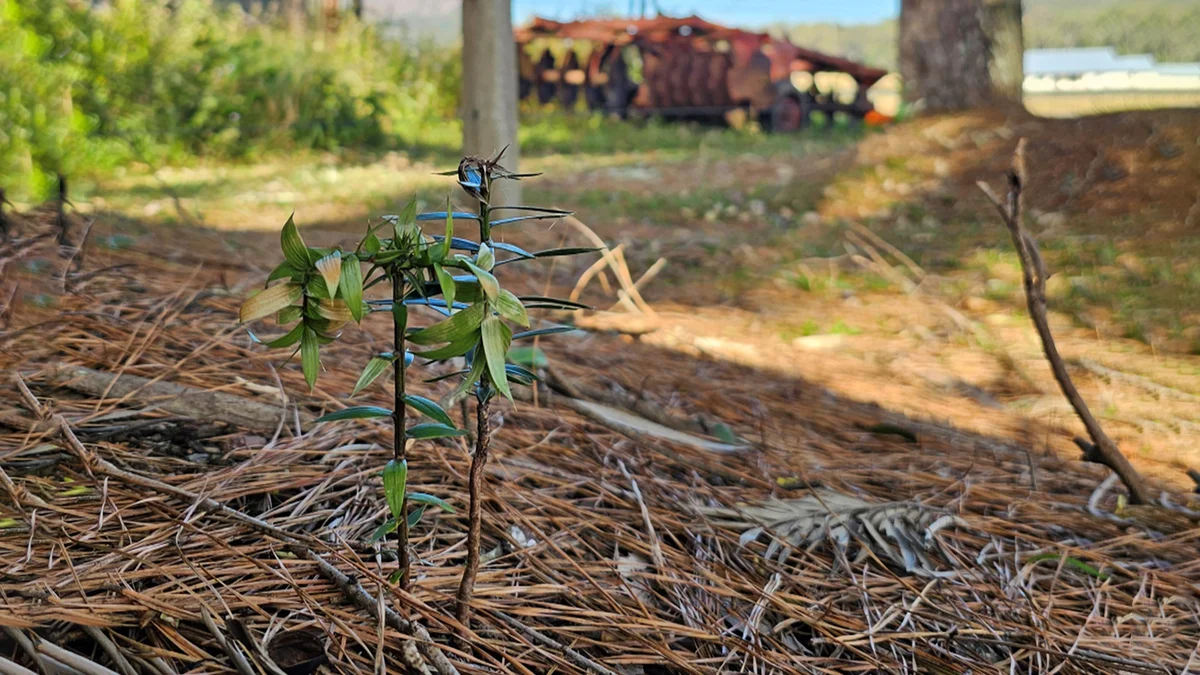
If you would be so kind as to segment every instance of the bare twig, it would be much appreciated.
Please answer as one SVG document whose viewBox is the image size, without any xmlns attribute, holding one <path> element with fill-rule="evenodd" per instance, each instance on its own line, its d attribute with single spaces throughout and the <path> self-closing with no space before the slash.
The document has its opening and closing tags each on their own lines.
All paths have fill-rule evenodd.
<svg viewBox="0 0 1200 675">
<path fill-rule="evenodd" d="M 467 542 L 467 556 L 456 598 L 456 618 L 462 626 L 460 636 L 465 640 L 470 630 L 471 600 L 480 562 L 481 512 L 484 472 L 490 444 L 489 400 L 482 395 L 477 398 L 477 423 L 475 453 L 470 464 L 468 480 L 469 508 Z"/>
<path fill-rule="evenodd" d="M 1008 173 L 1009 191 L 1005 202 L 982 180 L 977 184 L 992 202 L 1009 230 L 1021 262 L 1024 287 L 1029 313 L 1041 340 L 1045 354 L 1060 387 L 1091 437 L 1094 452 L 1085 451 L 1084 460 L 1106 465 L 1119 476 L 1129 491 L 1131 503 L 1138 504 L 1152 503 L 1153 499 L 1143 479 L 1106 434 L 1071 380 L 1066 364 L 1057 349 L 1048 321 L 1045 284 L 1048 277 L 1043 259 L 1034 240 L 1024 229 L 1022 221 L 1024 201 L 1023 190 L 1026 179 L 1024 156 L 1025 140 L 1021 138 L 1014 153 L 1011 169 Z"/>
</svg>

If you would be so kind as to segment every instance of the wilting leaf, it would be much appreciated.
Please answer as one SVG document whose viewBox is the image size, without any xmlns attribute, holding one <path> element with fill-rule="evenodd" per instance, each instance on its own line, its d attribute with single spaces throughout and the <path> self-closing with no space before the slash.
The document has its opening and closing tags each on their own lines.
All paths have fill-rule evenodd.
<svg viewBox="0 0 1200 675">
<path fill-rule="evenodd" d="M 344 324 L 352 319 L 352 314 L 351 310 L 345 301 L 339 299 L 333 300 L 321 299 L 316 302 L 318 316 L 338 324 Z"/>
<path fill-rule="evenodd" d="M 403 517 L 407 476 L 408 469 L 406 460 L 397 460 L 393 459 L 388 462 L 383 471 L 383 481 L 386 499 L 392 516 L 397 519 Z"/>
<path fill-rule="evenodd" d="M 497 317 L 489 315 L 481 324 L 482 343 L 489 376 L 494 388 L 507 398 L 512 399 L 511 391 L 508 384 L 505 366 L 506 353 L 511 343 L 512 333 L 506 324 Z"/>
<path fill-rule="evenodd" d="M 394 517 L 390 517 L 376 529 L 368 539 L 369 543 L 375 543 L 384 539 L 387 535 L 396 530 L 399 521 Z"/>
<path fill-rule="evenodd" d="M 335 294 L 339 286 L 342 272 L 342 260 L 340 252 L 334 251 L 334 252 L 317 260 L 315 266 L 325 282 L 327 290 L 331 297 Z"/>
<path fill-rule="evenodd" d="M 447 319 L 438 323 L 423 329 L 409 336 L 410 341 L 419 345 L 428 345 L 445 342 L 453 342 L 460 341 L 465 337 L 471 335 L 479 326 L 482 321 L 487 309 L 484 303 L 478 303 L 466 309 L 456 313 Z"/>
<path fill-rule="evenodd" d="M 438 263 L 433 266 L 444 299 L 448 307 L 453 307 L 457 289 L 453 276 L 448 272 Z"/>
<path fill-rule="evenodd" d="M 527 327 L 530 325 L 529 319 L 526 311 L 520 300 L 512 293 L 505 289 L 501 289 L 499 295 L 493 302 L 493 307 L 503 317 L 520 325 Z"/>
<path fill-rule="evenodd" d="M 393 356 L 386 357 L 380 356 L 373 356 L 365 367 L 353 389 L 351 396 L 354 396 L 371 384 L 376 379 L 381 375 L 388 370 L 395 360 Z"/>
<path fill-rule="evenodd" d="M 529 368 L 541 368 L 548 365 L 548 360 L 545 354 L 540 348 L 533 346 L 526 347 L 515 347 L 510 349 L 507 356 L 508 360 L 519 365 Z"/>
<path fill-rule="evenodd" d="M 416 503 L 435 506 L 448 513 L 456 513 L 455 508 L 440 498 L 426 493 L 414 492 L 408 495 L 409 501 Z"/>
<path fill-rule="evenodd" d="M 302 288 L 297 284 L 289 282 L 264 289 L 246 300 L 240 308 L 239 319 L 241 323 L 248 323 L 276 313 L 300 299 L 303 293 Z"/>
<path fill-rule="evenodd" d="M 458 437 L 467 435 L 466 431 L 442 424 L 436 423 L 426 423 L 415 425 L 407 429 L 406 434 L 408 438 L 420 440 L 432 439 L 448 437 Z"/>
<path fill-rule="evenodd" d="M 476 266 L 485 270 L 489 271 L 494 267 L 495 259 L 494 250 L 485 243 L 481 243 L 477 252 L 474 262 Z"/>
<path fill-rule="evenodd" d="M 500 287 L 495 277 L 489 272 L 481 268 L 471 261 L 462 259 L 469 269 L 479 281 L 479 284 L 487 298 L 494 300 L 499 296 Z"/>
<path fill-rule="evenodd" d="M 305 245 L 294 222 L 294 214 L 288 218 L 281 232 L 281 248 L 287 262 L 291 264 L 297 270 L 308 270 L 312 263 L 308 249 Z"/>
<path fill-rule="evenodd" d="M 360 262 L 355 255 L 351 254 L 344 257 L 341 268 L 339 287 L 342 298 L 346 303 L 354 320 L 360 323 L 363 315 L 363 276 Z"/>
<path fill-rule="evenodd" d="M 312 329 L 306 327 L 301 337 L 301 364 L 305 379 L 311 391 L 315 385 L 320 369 L 318 336 Z"/>
<path fill-rule="evenodd" d="M 448 414 L 434 401 L 425 397 L 414 395 L 404 395 L 404 401 L 408 406 L 446 426 L 453 428 L 454 424 Z"/>
<path fill-rule="evenodd" d="M 324 415 L 315 421 L 319 423 L 351 419 L 362 419 L 388 417 L 392 416 L 392 411 L 381 407 L 373 406 L 355 406 Z"/>
</svg>

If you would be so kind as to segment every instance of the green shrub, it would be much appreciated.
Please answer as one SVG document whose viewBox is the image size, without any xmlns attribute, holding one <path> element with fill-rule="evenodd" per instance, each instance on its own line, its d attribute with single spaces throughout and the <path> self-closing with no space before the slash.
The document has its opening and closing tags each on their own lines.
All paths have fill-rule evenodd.
<svg viewBox="0 0 1200 675">
<path fill-rule="evenodd" d="M 11 194 L 31 198 L 46 196 L 54 173 L 93 174 L 134 161 L 181 161 L 192 156 L 249 157 L 264 151 L 382 149 L 419 145 L 433 126 L 444 126 L 456 108 L 460 67 L 454 50 L 384 40 L 371 27 L 348 20 L 335 32 L 312 31 L 301 36 L 243 12 L 236 6 L 216 7 L 206 0 L 117 0 L 93 9 L 89 3 L 60 0 L 0 0 L 0 170 Z"/>
</svg>

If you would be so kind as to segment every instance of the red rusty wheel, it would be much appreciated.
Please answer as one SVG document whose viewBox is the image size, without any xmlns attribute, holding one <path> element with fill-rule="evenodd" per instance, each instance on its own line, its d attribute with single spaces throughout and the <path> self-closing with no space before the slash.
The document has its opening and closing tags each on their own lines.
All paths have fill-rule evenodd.
<svg viewBox="0 0 1200 675">
<path fill-rule="evenodd" d="M 785 133 L 792 132 L 802 129 L 805 125 L 806 112 L 801 102 L 795 97 L 785 95 L 776 100 L 766 115 L 769 131 L 777 133 Z"/>
</svg>

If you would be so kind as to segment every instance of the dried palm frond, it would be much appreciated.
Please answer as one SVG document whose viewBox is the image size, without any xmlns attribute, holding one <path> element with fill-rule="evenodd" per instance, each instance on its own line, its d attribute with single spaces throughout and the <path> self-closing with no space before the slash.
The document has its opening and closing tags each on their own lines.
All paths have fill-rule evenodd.
<svg viewBox="0 0 1200 675">
<path fill-rule="evenodd" d="M 798 499 L 782 500 L 773 498 L 758 505 L 741 505 L 735 508 L 700 508 L 714 526 L 743 531 L 739 541 L 745 546 L 765 535 L 770 539 L 764 557 L 784 563 L 794 548 L 810 552 L 824 545 L 832 545 L 844 560 L 856 550 L 855 564 L 871 554 L 908 572 L 922 576 L 953 576 L 956 571 L 943 569 L 954 560 L 945 554 L 937 537 L 938 531 L 950 525 L 967 526 L 964 520 L 943 510 L 913 502 L 874 503 L 826 489 L 817 489 L 811 494 Z M 935 558 L 946 562 L 940 565 Z"/>
</svg>

